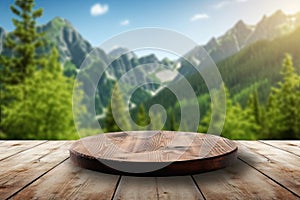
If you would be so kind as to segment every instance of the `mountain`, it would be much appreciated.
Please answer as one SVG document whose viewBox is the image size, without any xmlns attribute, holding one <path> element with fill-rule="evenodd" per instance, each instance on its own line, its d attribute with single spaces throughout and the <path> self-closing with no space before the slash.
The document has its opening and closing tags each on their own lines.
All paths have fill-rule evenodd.
<svg viewBox="0 0 300 200">
<path fill-rule="evenodd" d="M 178 84 L 180 80 L 175 78 L 178 71 L 192 80 L 200 78 L 193 77 L 193 68 L 182 60 L 174 62 L 167 59 L 160 60 L 153 54 L 139 57 L 135 54 L 124 47 L 118 47 L 112 50 L 108 53 L 99 48 L 94 47 L 86 40 L 81 35 L 68 21 L 62 18 L 57 17 L 44 25 L 38 27 L 38 31 L 45 31 L 45 37 L 51 44 L 57 48 L 60 54 L 60 60 L 68 72 L 64 74 L 71 76 L 76 75 L 82 62 L 91 51 L 94 51 L 95 57 L 90 64 L 92 68 L 103 67 L 110 64 L 107 71 L 103 76 L 98 85 L 89 85 L 89 87 L 97 87 L 97 97 L 99 100 L 97 107 L 97 112 L 101 113 L 109 101 L 111 90 L 113 83 L 127 73 L 134 69 L 134 77 L 127 79 L 129 85 L 135 85 L 141 78 L 146 82 L 156 82 L 160 84 L 150 84 L 142 86 L 135 95 L 136 100 L 132 99 L 131 102 L 133 105 L 147 101 L 152 102 L 157 99 L 163 99 L 169 95 L 170 91 L 165 93 L 166 89 L 162 89 L 167 83 Z M 300 23 L 300 13 L 293 15 L 287 15 L 280 11 L 278 11 L 269 17 L 265 16 L 255 25 L 247 25 L 241 20 L 239 21 L 223 35 L 217 38 L 213 37 L 207 44 L 196 47 L 186 54 L 195 64 L 202 66 L 206 66 L 208 62 L 204 58 L 201 49 L 204 48 L 218 65 L 224 60 L 237 53 L 242 52 L 256 42 L 263 40 L 270 40 L 291 33 Z M 243 85 L 243 79 L 240 83 L 234 82 L 242 87 L 235 87 L 234 91 L 237 94 L 244 89 L 247 85 Z M 227 67 L 218 66 L 221 71 L 231 70 L 234 71 L 239 71 L 239 65 L 236 69 L 226 65 Z M 199 83 L 192 85 L 198 91 L 204 91 L 206 88 Z M 0 45 L 6 33 L 4 29 L 0 28 Z M 236 79 L 232 75 L 237 73 L 224 72 L 223 77 L 226 81 L 226 76 Z M 169 98 L 162 102 L 170 106 L 174 105 L 174 102 L 168 103 L 173 98 Z M 251 70 L 250 63 L 247 69 Z M 168 67 L 161 67 L 163 65 Z"/>
<path fill-rule="evenodd" d="M 277 37 L 287 34 L 291 32 L 300 25 L 300 13 L 293 15 L 286 15 L 280 10 L 268 17 L 264 16 L 256 25 L 249 25 L 245 24 L 242 20 L 239 21 L 230 29 L 223 35 L 217 38 L 212 38 L 207 44 L 200 46 L 196 47 L 186 54 L 186 56 L 195 62 L 192 64 L 206 63 L 202 49 L 203 47 L 208 53 L 215 63 L 217 63 L 222 60 L 238 52 L 242 49 L 255 42 L 264 39 L 271 40 Z M 187 70 L 181 68 L 181 70 L 185 75 Z"/>
<path fill-rule="evenodd" d="M 133 52 L 128 52 L 128 49 L 122 47 L 114 48 L 111 52 L 107 53 L 101 49 L 93 46 L 86 40 L 81 35 L 67 20 L 59 17 L 56 17 L 44 25 L 38 26 L 38 32 L 45 32 L 45 39 L 49 42 L 51 46 L 55 46 L 58 50 L 60 55 L 60 61 L 63 65 L 65 75 L 69 76 L 73 76 L 78 73 L 84 73 L 85 78 L 85 88 L 97 88 L 96 93 L 96 109 L 99 114 L 103 112 L 103 108 L 106 107 L 109 101 L 113 84 L 124 75 L 128 72 L 134 69 L 134 73 L 131 73 L 131 77 L 126 79 L 127 86 L 136 85 L 138 81 L 151 82 L 155 81 L 162 85 L 165 81 L 160 79 L 157 75 L 165 69 L 160 66 L 166 61 L 161 61 L 153 54 L 141 57 L 137 57 Z M 151 98 L 153 92 L 157 90 L 159 86 L 156 84 L 149 84 L 143 86 L 134 93 L 134 98 L 131 99 L 131 106 L 138 104 Z M 107 71 L 102 76 L 97 86 L 87 80 L 90 78 L 88 76 L 92 76 L 109 64 Z M 91 51 L 93 51 L 93 56 L 89 61 L 89 66 L 85 66 L 85 70 L 81 72 L 79 69 L 84 59 L 88 56 Z M 4 29 L 0 27 L 0 46 L 1 48 L 6 34 Z M 88 99 L 93 94 L 86 94 L 85 97 L 88 102 L 94 99 Z M 4 53 L 7 55 L 11 54 L 7 49 L 4 49 Z M 170 70 L 175 70 L 172 66 L 172 62 L 169 62 Z"/>
<path fill-rule="evenodd" d="M 38 27 L 38 31 L 45 32 L 45 36 L 48 41 L 55 45 L 59 52 L 61 62 L 64 63 L 67 61 L 71 61 L 78 69 L 82 62 L 87 55 L 94 49 L 90 43 L 84 39 L 78 31 L 65 19 L 57 17 L 52 20 L 46 24 Z M 98 48 L 96 48 L 97 55 L 106 63 L 110 60 L 104 51 Z"/>
<path fill-rule="evenodd" d="M 300 26 L 296 30 L 286 35 L 270 40 L 261 40 L 245 48 L 236 54 L 218 63 L 218 67 L 225 83 L 229 87 L 232 94 L 235 95 L 235 100 L 244 104 L 245 105 L 247 100 L 246 99 L 251 89 L 256 88 L 258 89 L 261 95 L 261 102 L 266 103 L 270 87 L 283 78 L 280 73 L 282 65 L 282 61 L 287 53 L 291 54 L 297 72 L 300 73 L 300 48 L 299 44 L 300 38 Z"/>
<path fill-rule="evenodd" d="M 292 53 L 296 61 L 300 55 L 298 45 L 300 38 L 293 38 L 291 42 L 287 40 L 292 32 L 295 36 L 294 32 L 300 25 L 300 12 L 293 15 L 285 15 L 282 11 L 278 11 L 268 17 L 264 16 L 256 25 L 251 26 L 246 24 L 241 20 L 239 21 L 223 35 L 217 38 L 213 38 L 206 44 L 201 46 L 197 46 L 184 56 L 190 59 L 193 65 L 204 67 L 210 67 L 211 61 L 207 58 L 207 54 L 202 50 L 205 49 L 216 64 L 220 72 L 225 83 L 234 97 L 235 102 L 238 102 L 245 106 L 249 93 L 253 91 L 253 88 L 257 88 L 261 94 L 261 100 L 264 104 L 267 100 L 267 96 L 270 88 L 276 81 L 280 80 L 280 72 L 281 63 L 285 53 Z M 205 112 L 209 107 L 209 97 L 207 88 L 202 78 L 197 72 L 192 65 L 183 59 L 179 59 L 176 64 L 181 66 L 178 70 L 189 81 L 197 96 L 200 102 L 201 110 Z M 178 103 L 174 94 L 169 89 L 165 88 L 161 90 L 146 103 L 146 108 L 157 103 L 162 105 L 166 108 L 174 108 Z M 170 84 L 176 85 L 180 86 L 182 80 L 177 76 Z M 280 42 L 276 38 L 284 37 L 286 41 Z M 235 62 L 239 57 L 244 57 L 239 62 Z M 266 70 L 261 73 L 261 68 Z M 281 49 L 280 45 L 286 48 Z M 264 55 L 268 52 L 267 56 Z M 270 42 L 272 45 L 268 45 Z M 259 53 L 252 55 L 257 52 Z"/>
<path fill-rule="evenodd" d="M 45 25 L 39 27 L 39 31 L 42 31 L 46 33 L 44 37 L 57 47 L 60 53 L 60 58 L 62 63 L 69 61 L 73 64 L 78 68 L 79 68 L 82 62 L 88 54 L 92 51 L 95 56 L 95 60 L 97 59 L 103 62 L 103 64 L 110 65 L 106 74 L 112 79 L 117 80 L 123 75 L 127 72 L 139 65 L 143 65 L 145 67 L 136 69 L 139 73 L 143 74 L 145 78 L 147 74 L 153 77 L 157 76 L 155 74 L 159 72 L 159 68 L 156 67 L 163 61 L 159 61 L 154 54 L 146 55 L 148 56 L 138 57 L 134 52 L 130 52 L 127 48 L 123 47 L 119 47 L 115 48 L 108 53 L 97 47 L 92 47 L 92 45 L 81 36 L 79 32 L 71 25 L 71 23 L 64 19 L 56 17 Z"/>
<path fill-rule="evenodd" d="M 249 95 L 256 89 L 258 92 L 260 101 L 263 105 L 267 103 L 271 87 L 276 85 L 276 83 L 282 79 L 280 72 L 285 54 L 288 53 L 293 57 L 294 66 L 298 74 L 300 74 L 300 48 L 299 44 L 300 38 L 300 26 L 297 29 L 290 33 L 276 38 L 272 40 L 261 40 L 249 45 L 233 55 L 217 63 L 218 68 L 225 84 L 229 90 L 234 102 L 238 102 L 244 107 L 247 103 Z M 185 76 L 188 81 L 198 97 L 202 117 L 209 108 L 210 104 L 210 98 L 205 84 L 202 78 L 199 74 L 196 73 Z M 154 104 L 162 104 L 167 110 L 171 108 L 176 115 L 180 116 L 180 108 L 175 95 L 169 90 L 165 88 L 147 102 L 146 103 L 146 108 L 148 108 Z M 172 84 L 176 84 L 179 88 L 182 80 L 178 80 Z"/>
<path fill-rule="evenodd" d="M 131 52 L 128 51 L 130 50 L 124 47 L 117 47 L 113 49 L 107 54 L 112 58 L 117 58 L 121 56 L 123 54 L 128 54 L 129 58 L 130 59 L 138 56 L 135 55 L 135 53 Z"/>
</svg>

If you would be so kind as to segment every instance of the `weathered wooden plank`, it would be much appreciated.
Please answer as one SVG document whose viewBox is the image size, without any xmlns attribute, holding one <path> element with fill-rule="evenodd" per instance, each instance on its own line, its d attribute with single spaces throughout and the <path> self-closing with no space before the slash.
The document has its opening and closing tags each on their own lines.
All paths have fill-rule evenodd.
<svg viewBox="0 0 300 200">
<path fill-rule="evenodd" d="M 15 196 L 11 199 L 21 199 L 19 200 L 28 199 L 89 199 L 102 200 L 111 199 L 116 188 L 119 176 L 110 175 L 92 171 L 83 169 L 73 165 L 69 159 L 64 162 L 43 176 L 20 192 Z"/>
<path fill-rule="evenodd" d="M 300 140 L 262 140 L 261 142 L 271 145 L 275 147 L 279 148 L 296 155 L 300 156 Z"/>
<path fill-rule="evenodd" d="M 239 149 L 245 153 L 239 154 L 239 158 L 280 184 L 284 187 L 288 189 L 292 192 L 300 197 L 300 157 L 282 150 L 257 141 L 239 141 Z"/>
<path fill-rule="evenodd" d="M 219 170 L 212 172 L 195 175 L 194 177 L 201 190 L 203 194 L 206 199 L 292 199 L 298 199 L 294 195 L 259 172 L 253 168 L 241 161 L 237 159 L 236 163 L 231 166 L 224 169 Z"/>
<path fill-rule="evenodd" d="M 114 197 L 115 200 L 132 200 L 137 199 L 135 200 L 145 199 L 149 200 L 158 199 L 157 189 L 156 178 L 152 177 L 134 177 L 122 176 Z"/>
<path fill-rule="evenodd" d="M 108 175 L 82 169 L 71 165 L 69 160 L 59 164 L 68 157 L 68 143 L 64 142 L 50 141 L 43 144 L 24 150 L 17 154 L 5 159 L 0 162 L 0 199 L 4 199 L 18 192 L 13 198 L 20 199 L 111 199 L 118 181 L 118 176 Z M 194 177 L 203 194 L 206 199 L 295 199 L 298 197 L 293 194 L 299 195 L 300 175 L 299 165 L 300 163 L 300 157 L 287 152 L 287 149 L 282 150 L 260 142 L 248 141 L 241 141 L 239 147 L 239 156 L 243 161 L 238 160 L 234 165 L 225 169 L 203 174 L 195 175 Z M 148 177 L 122 177 L 113 199 L 202 199 L 201 193 L 200 193 L 190 176 L 183 177 L 162 177 L 158 178 Z M 0 144 L 0 149 L 3 144 L 7 142 Z M 292 146 L 293 149 L 297 147 L 298 146 Z M 3 149 L 1 153 L 7 151 Z M 17 144 L 15 147 L 22 146 Z"/>
<path fill-rule="evenodd" d="M 30 183 L 51 169 L 64 160 L 69 156 L 68 150 L 70 142 L 47 141 L 48 142 L 17 154 L 0 162 L 0 197 L 4 199 L 12 195 L 17 192 Z"/>
<path fill-rule="evenodd" d="M 0 161 L 9 157 L 16 154 L 28 149 L 46 142 L 47 141 L 35 140 L 21 140 L 23 141 L 17 140 L 8 140 L 6 141 L 2 141 L 4 142 L 0 143 L 0 153 L 1 151 L 0 157 Z"/>
<path fill-rule="evenodd" d="M 195 200 L 204 199 L 201 194 L 191 177 L 192 176 L 182 176 L 180 177 L 161 177 L 157 178 L 158 198 L 161 199 L 165 200 L 170 199 L 176 199 L 180 200 L 182 199 Z"/>
<path fill-rule="evenodd" d="M 173 177 L 161 177 L 157 178 L 153 177 L 134 177 L 122 176 L 120 183 L 116 191 L 114 200 L 129 199 L 203 199 L 203 198 L 200 192 L 197 188 L 192 179 L 191 176 Z"/>
</svg>

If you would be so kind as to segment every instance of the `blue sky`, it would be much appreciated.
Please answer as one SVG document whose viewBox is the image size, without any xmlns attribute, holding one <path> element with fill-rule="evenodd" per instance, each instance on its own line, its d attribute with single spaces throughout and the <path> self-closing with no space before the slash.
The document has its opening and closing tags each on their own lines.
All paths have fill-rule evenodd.
<svg viewBox="0 0 300 200">
<path fill-rule="evenodd" d="M 244 20 L 247 24 L 254 24 L 260 20 L 264 14 L 269 15 L 279 9 L 283 10 L 286 13 L 294 13 L 300 11 L 300 0 L 199 0 L 160 0 L 145 1 L 131 0 L 118 0 L 113 1 L 105 0 L 36 0 L 36 6 L 44 8 L 44 16 L 37 22 L 41 24 L 45 23 L 57 16 L 64 18 L 71 22 L 73 25 L 82 35 L 86 39 L 96 46 L 115 35 L 128 30 L 145 27 L 158 27 L 171 29 L 184 34 L 200 44 L 204 44 L 213 36 L 220 36 L 240 19 Z M 13 3 L 13 0 L 0 0 L 0 25 L 9 31 L 13 29 L 11 21 L 12 15 L 9 9 L 9 5 Z"/>
</svg>

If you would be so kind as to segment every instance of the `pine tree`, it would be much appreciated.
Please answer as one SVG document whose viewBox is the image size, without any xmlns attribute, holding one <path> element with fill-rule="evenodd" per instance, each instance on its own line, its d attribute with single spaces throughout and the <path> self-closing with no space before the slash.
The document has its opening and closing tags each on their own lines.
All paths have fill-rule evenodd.
<svg viewBox="0 0 300 200">
<path fill-rule="evenodd" d="M 214 97 L 214 102 L 211 102 L 210 109 L 209 109 L 201 120 L 200 124 L 198 128 L 198 132 L 205 133 L 215 134 L 221 132 L 221 128 L 225 125 L 222 124 L 225 119 L 225 114 L 223 106 L 221 103 L 220 99 L 222 99 L 226 98 L 226 108 L 227 110 L 230 105 L 231 107 L 232 102 L 229 96 L 229 92 L 226 87 L 224 85 L 220 86 L 225 88 L 225 94 L 224 92 L 220 92 L 220 90 L 212 90 L 210 93 L 211 97 Z M 212 114 L 212 110 L 214 110 L 214 114 Z M 214 123 L 210 123 L 212 119 Z M 208 130 L 209 125 L 210 126 L 210 130 Z"/>
<path fill-rule="evenodd" d="M 222 136 L 232 139 L 256 139 L 256 135 L 258 127 L 255 121 L 255 116 L 250 113 L 248 109 L 243 110 L 239 104 L 233 104 L 233 103 L 230 97 L 229 91 L 225 88 L 226 100 L 226 111 L 225 122 L 222 131 Z M 206 114 L 202 120 L 198 130 L 198 132 L 207 132 L 209 124 L 210 124 L 211 118 L 215 118 L 216 123 L 210 125 L 212 126 L 211 130 L 218 130 L 221 124 L 219 124 L 224 117 L 223 112 L 218 111 L 220 104 L 219 106 L 218 98 L 216 98 L 216 102 L 214 104 L 215 108 L 213 107 L 210 109 L 217 109 L 213 117 L 210 111 Z M 214 92 L 213 90 L 211 95 L 219 95 L 222 93 L 213 94 Z"/>
<path fill-rule="evenodd" d="M 150 120 L 145 111 L 145 109 L 143 105 L 141 104 L 140 104 L 136 118 L 136 124 L 141 127 L 138 128 L 142 130 L 148 129 L 147 125 L 150 123 Z"/>
<path fill-rule="evenodd" d="M 9 106 L 4 109 L 5 117 L 2 124 L 7 135 L 7 138 L 22 139 L 72 139 L 77 138 L 73 121 L 72 106 L 72 91 L 73 81 L 63 75 L 62 67 L 58 60 L 58 51 L 54 48 L 51 53 L 45 67 L 39 70 L 35 71 L 31 78 L 26 78 L 19 93 L 21 97 L 22 101 L 12 101 Z M 26 94 L 26 98 L 22 97 Z"/>
<path fill-rule="evenodd" d="M 126 110 L 122 95 L 118 85 L 117 83 L 114 88 L 113 94 L 111 100 L 111 101 L 108 105 L 108 110 L 107 108 L 105 123 L 107 133 L 108 132 L 112 132 L 124 130 L 124 131 L 132 129 L 131 128 L 130 123 L 128 119 L 125 115 Z"/>
<path fill-rule="evenodd" d="M 15 28 L 5 39 L 4 44 L 4 48 L 8 50 L 10 55 L 0 55 L 0 63 L 2 66 L 1 75 L 2 73 L 2 78 L 1 82 L 4 84 L 10 84 L 14 85 L 18 84 L 23 83 L 25 78 L 32 76 L 38 65 L 45 63 L 44 56 L 37 53 L 37 49 L 41 48 L 45 45 L 42 38 L 43 33 L 37 33 L 36 23 L 36 19 L 42 16 L 43 10 L 41 9 L 33 10 L 34 5 L 34 0 L 15 0 L 15 4 L 10 7 L 12 12 L 17 16 L 17 18 L 13 18 L 12 21 Z"/>
<path fill-rule="evenodd" d="M 232 139 L 256 139 L 258 138 L 258 134 L 259 127 L 256 123 L 254 114 L 252 116 L 251 110 L 247 109 L 247 108 L 243 110 L 241 106 L 239 104 L 231 105 L 233 104 L 229 105 L 227 109 L 225 123 L 224 127 L 222 131 L 222 136 Z"/>
<path fill-rule="evenodd" d="M 176 128 L 175 125 L 176 127 L 175 122 L 175 117 L 173 112 L 171 112 L 170 115 L 170 129 L 168 130 L 172 131 L 176 131 Z"/>
<path fill-rule="evenodd" d="M 114 132 L 121 131 L 121 130 L 117 125 L 115 121 L 113 116 L 111 104 L 109 102 L 109 104 L 106 111 L 105 122 L 105 132 Z"/>
<path fill-rule="evenodd" d="M 300 86 L 299 81 L 300 77 L 296 73 L 293 64 L 291 56 L 287 54 L 283 62 L 281 73 L 283 77 L 283 80 L 279 82 L 277 87 L 273 87 L 270 95 L 267 109 L 268 129 L 270 135 L 268 136 L 277 139 L 293 139 L 300 138 Z"/>
<path fill-rule="evenodd" d="M 70 61 L 66 61 L 64 65 L 64 75 L 68 77 L 76 77 L 77 73 L 77 69 L 75 65 Z"/>
<path fill-rule="evenodd" d="M 268 136 L 270 132 L 268 129 L 268 123 L 266 110 L 266 106 L 261 106 L 261 114 L 260 118 L 261 122 L 260 123 L 260 127 L 259 132 L 260 130 L 260 135 L 259 139 L 271 139 Z"/>
<path fill-rule="evenodd" d="M 42 9 L 33 10 L 34 5 L 34 0 L 23 1 L 21 0 L 16 0 L 14 5 L 10 7 L 11 11 L 15 14 L 17 18 L 13 18 L 12 21 L 15 28 L 12 32 L 8 34 L 4 41 L 5 53 L 0 54 L 0 93 L 1 91 L 0 100 L 1 103 L 0 108 L 0 124 L 5 116 L 3 110 L 15 101 L 20 101 L 27 97 L 25 95 L 21 96 L 20 92 L 24 87 L 19 85 L 24 84 L 25 78 L 31 77 L 36 69 L 37 65 L 41 65 L 46 62 L 42 54 L 37 54 L 37 48 L 43 48 L 44 43 L 41 37 L 43 33 L 37 33 L 36 28 L 36 19 L 42 16 Z"/>
<path fill-rule="evenodd" d="M 247 106 L 251 111 L 255 118 L 255 120 L 257 124 L 261 124 L 261 110 L 258 97 L 258 93 L 256 89 L 250 96 L 248 100 L 248 104 Z"/>
<path fill-rule="evenodd" d="M 150 112 L 149 115 L 150 115 L 151 123 L 149 127 L 149 130 L 162 130 L 163 128 L 162 115 L 161 117 L 160 113 Z"/>
</svg>

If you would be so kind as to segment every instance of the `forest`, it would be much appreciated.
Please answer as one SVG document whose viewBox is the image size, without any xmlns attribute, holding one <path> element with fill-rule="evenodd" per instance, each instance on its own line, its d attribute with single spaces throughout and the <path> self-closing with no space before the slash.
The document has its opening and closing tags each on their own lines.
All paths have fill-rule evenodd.
<svg viewBox="0 0 300 200">
<path fill-rule="evenodd" d="M 299 41 L 300 27 L 288 35 L 269 41 L 262 40 L 250 45 L 239 52 L 217 63 L 219 69 L 224 81 L 223 86 L 226 92 L 226 116 L 212 116 L 211 111 L 213 107 L 210 101 L 210 97 L 204 82 L 198 75 L 190 74 L 185 76 L 196 92 L 201 112 L 201 120 L 198 127 L 198 132 L 206 133 L 212 117 L 220 118 L 225 117 L 225 123 L 221 135 L 230 139 L 244 139 L 248 140 L 267 139 L 300 139 L 300 46 L 292 41 Z M 45 33 L 37 28 L 37 19 L 43 16 L 43 9 L 34 9 L 34 0 L 25 1 L 16 0 L 10 11 L 16 16 L 12 20 L 15 29 L 5 37 L 4 47 L 7 51 L 0 54 L 0 87 L 1 91 L 0 102 L 0 139 L 78 139 L 79 137 L 74 123 L 72 107 L 72 98 L 76 73 L 74 66 L 71 62 L 60 63 L 60 54 L 56 46 L 44 37 Z M 129 110 L 136 124 L 145 127 L 141 130 L 178 130 L 180 122 L 180 105 L 170 91 L 166 89 L 151 98 L 144 93 L 138 96 L 137 107 Z M 122 94 L 115 82 L 108 82 L 109 87 L 115 88 L 115 98 L 109 99 L 115 103 L 105 102 L 104 117 L 98 120 L 106 132 L 121 131 L 114 119 L 112 110 L 126 126 L 126 130 L 136 130 L 141 128 L 131 124 L 129 120 L 122 115 L 128 107 L 123 100 Z M 167 111 L 167 117 L 163 125 L 163 116 L 149 110 L 150 106 L 156 103 L 163 105 Z M 88 95 L 80 93 L 76 99 L 82 101 L 90 101 L 96 99 L 88 99 Z M 110 91 L 98 89 L 101 96 L 110 95 Z M 77 112 L 88 114 L 89 110 L 82 106 Z"/>
</svg>

